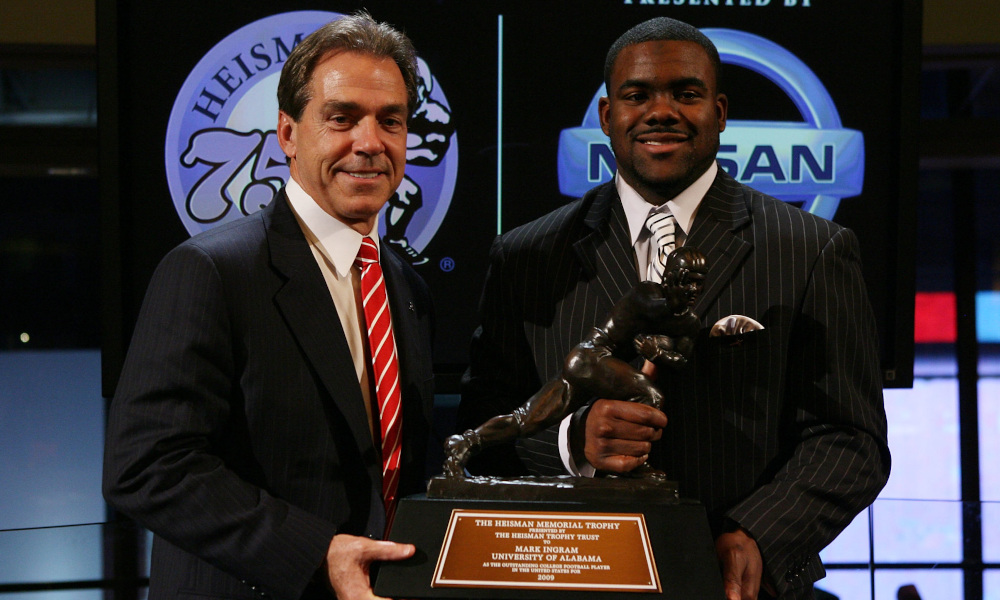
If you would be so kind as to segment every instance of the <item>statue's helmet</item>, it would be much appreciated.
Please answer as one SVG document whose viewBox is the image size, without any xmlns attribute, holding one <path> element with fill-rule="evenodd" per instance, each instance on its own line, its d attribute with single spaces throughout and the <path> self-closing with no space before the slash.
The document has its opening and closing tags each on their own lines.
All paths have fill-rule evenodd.
<svg viewBox="0 0 1000 600">
<path fill-rule="evenodd" d="M 707 259 L 699 250 L 693 247 L 683 246 L 674 250 L 668 257 L 666 264 L 665 273 L 675 273 L 674 282 L 683 283 L 687 278 L 688 273 L 692 272 L 700 274 L 703 276 L 707 273 Z"/>
</svg>

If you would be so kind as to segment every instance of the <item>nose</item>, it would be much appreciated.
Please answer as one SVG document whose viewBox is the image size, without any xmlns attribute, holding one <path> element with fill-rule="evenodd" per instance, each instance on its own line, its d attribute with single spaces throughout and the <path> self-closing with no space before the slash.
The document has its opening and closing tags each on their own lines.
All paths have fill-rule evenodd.
<svg viewBox="0 0 1000 600">
<path fill-rule="evenodd" d="M 679 120 L 678 104 L 671 94 L 655 94 L 650 100 L 646 114 L 646 121 L 649 123 L 673 123 Z"/>
<path fill-rule="evenodd" d="M 354 152 L 371 156 L 380 154 L 385 151 L 385 146 L 380 136 L 381 130 L 378 121 L 373 117 L 367 117 L 360 120 L 354 129 L 355 133 L 353 147 Z"/>
</svg>

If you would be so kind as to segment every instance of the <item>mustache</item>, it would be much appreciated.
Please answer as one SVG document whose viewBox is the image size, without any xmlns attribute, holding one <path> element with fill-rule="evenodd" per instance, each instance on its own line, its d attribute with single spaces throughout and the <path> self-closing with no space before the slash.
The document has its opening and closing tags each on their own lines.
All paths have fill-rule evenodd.
<svg viewBox="0 0 1000 600">
<path fill-rule="evenodd" d="M 651 126 L 640 131 L 636 131 L 635 135 L 656 134 L 664 133 L 669 134 L 679 135 L 687 137 L 692 137 L 694 132 L 685 131 L 675 127 L 665 126 Z"/>
</svg>

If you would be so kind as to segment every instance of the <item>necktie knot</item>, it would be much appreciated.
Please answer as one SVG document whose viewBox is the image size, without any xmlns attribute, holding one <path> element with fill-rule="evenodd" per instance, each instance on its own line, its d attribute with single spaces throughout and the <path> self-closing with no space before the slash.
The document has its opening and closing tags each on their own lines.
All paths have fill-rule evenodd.
<svg viewBox="0 0 1000 600">
<path fill-rule="evenodd" d="M 370 237 L 364 236 L 355 261 L 355 265 L 362 269 L 372 263 L 379 263 L 378 250 L 373 241 Z"/>
<path fill-rule="evenodd" d="M 647 279 L 658 282 L 662 280 L 667 258 L 676 246 L 676 221 L 670 210 L 666 208 L 662 210 L 655 208 L 648 214 L 645 224 L 651 235 L 650 240 L 651 248 L 649 264 L 647 270 Z"/>
</svg>

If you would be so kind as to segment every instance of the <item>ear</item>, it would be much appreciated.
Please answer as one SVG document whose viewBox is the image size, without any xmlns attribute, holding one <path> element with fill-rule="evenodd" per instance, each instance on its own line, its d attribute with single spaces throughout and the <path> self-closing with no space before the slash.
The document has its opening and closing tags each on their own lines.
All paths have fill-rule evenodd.
<svg viewBox="0 0 1000 600">
<path fill-rule="evenodd" d="M 294 159 L 296 155 L 296 135 L 297 123 L 285 112 L 279 110 L 278 120 L 276 133 L 279 144 L 282 150 L 289 159 Z"/>
<path fill-rule="evenodd" d="M 728 108 L 728 97 L 724 94 L 718 94 L 716 98 L 716 108 L 719 127 L 719 132 L 725 131 L 727 114 Z"/>
<path fill-rule="evenodd" d="M 601 128 L 605 135 L 610 136 L 610 99 L 607 97 L 600 97 L 599 102 L 598 109 Z"/>
</svg>

